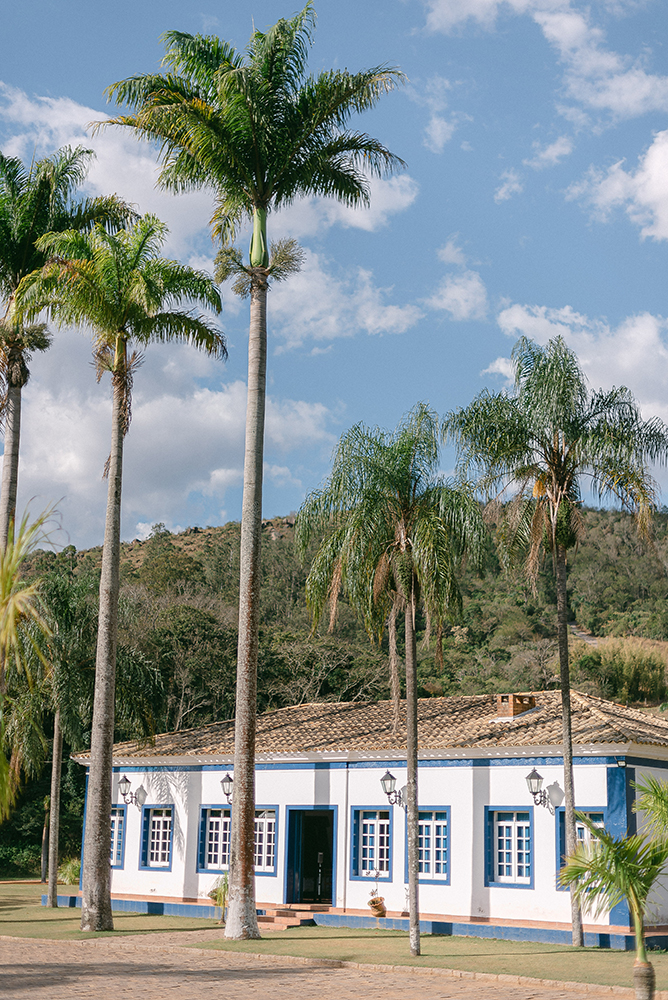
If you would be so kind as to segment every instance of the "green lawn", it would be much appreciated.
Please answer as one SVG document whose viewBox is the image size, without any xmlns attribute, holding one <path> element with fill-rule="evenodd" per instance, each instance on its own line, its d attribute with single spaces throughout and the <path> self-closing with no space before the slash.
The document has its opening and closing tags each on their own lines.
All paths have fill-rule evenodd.
<svg viewBox="0 0 668 1000">
<path fill-rule="evenodd" d="M 407 935 L 401 932 L 319 927 L 290 929 L 259 941 L 231 942 L 221 939 L 198 943 L 197 947 L 256 953 L 338 959 L 363 963 L 437 967 L 479 972 L 511 974 L 547 979 L 626 986 L 631 987 L 634 953 L 594 949 L 575 949 L 564 946 L 463 937 L 422 936 L 422 956 L 410 958 Z M 668 953 L 654 952 L 650 955 L 657 974 L 657 989 L 668 989 Z"/>
<path fill-rule="evenodd" d="M 563 946 L 460 937 L 422 936 L 422 957 L 411 960 L 406 934 L 401 932 L 317 927 L 306 927 L 268 934 L 261 941 L 231 942 L 221 937 L 219 924 L 211 920 L 114 913 L 115 935 L 186 932 L 171 940 L 174 944 L 232 951 L 331 959 L 376 964 L 428 966 L 482 972 L 513 974 L 548 979 L 626 986 L 632 986 L 633 954 L 594 949 L 574 949 Z M 50 910 L 40 906 L 41 885 L 0 884 L 0 935 L 71 940 L 94 937 L 79 930 L 80 911 L 73 909 Z M 655 952 L 650 956 L 656 968 L 658 989 L 668 989 L 668 953 Z M 63 887 L 58 890 L 64 894 L 75 890 Z"/>
<path fill-rule="evenodd" d="M 217 922 L 209 920 L 138 914 L 114 913 L 115 931 L 97 934 L 80 932 L 81 909 L 67 908 L 52 909 L 41 906 L 41 895 L 47 891 L 44 885 L 9 884 L 0 884 L 0 935 L 23 937 L 59 939 L 83 939 L 111 934 L 128 934 L 201 930 L 217 927 Z M 59 895 L 76 894 L 78 887 L 58 886 Z"/>
</svg>

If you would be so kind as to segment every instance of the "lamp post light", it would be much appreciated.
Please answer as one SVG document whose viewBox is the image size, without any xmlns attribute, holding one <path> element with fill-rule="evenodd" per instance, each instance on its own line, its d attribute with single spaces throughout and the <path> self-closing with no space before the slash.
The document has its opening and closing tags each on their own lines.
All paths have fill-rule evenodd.
<svg viewBox="0 0 668 1000">
<path fill-rule="evenodd" d="M 221 779 L 221 785 L 223 793 L 225 796 L 228 804 L 231 804 L 232 800 L 233 780 L 229 773 L 225 773 L 227 774 Z"/>
<path fill-rule="evenodd" d="M 130 792 L 131 783 L 127 776 L 123 775 L 118 784 L 118 788 L 125 804 L 134 804 L 140 809 L 144 804 L 148 795 L 141 784 L 135 793 Z"/>
<path fill-rule="evenodd" d="M 388 770 L 380 780 L 383 791 L 386 795 L 390 804 L 402 806 L 403 802 L 402 795 L 400 790 L 395 790 L 396 784 L 396 778 Z"/>
</svg>

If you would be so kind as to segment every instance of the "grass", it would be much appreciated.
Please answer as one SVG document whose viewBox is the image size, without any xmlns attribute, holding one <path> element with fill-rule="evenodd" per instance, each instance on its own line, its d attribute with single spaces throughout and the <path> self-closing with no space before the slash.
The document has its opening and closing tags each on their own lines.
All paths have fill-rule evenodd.
<svg viewBox="0 0 668 1000">
<path fill-rule="evenodd" d="M 410 958 L 407 937 L 403 932 L 321 927 L 302 927 L 272 933 L 258 941 L 227 941 L 220 934 L 220 926 L 212 920 L 114 913 L 115 931 L 96 935 L 79 931 L 80 909 L 46 909 L 39 904 L 43 885 L 0 884 L 0 935 L 80 941 L 91 937 L 184 932 L 173 944 L 235 952 L 331 959 L 364 963 L 431 967 L 611 985 L 632 986 L 633 954 L 597 949 L 574 949 L 564 946 L 461 937 L 422 936 L 422 956 L 415 959 Z M 656 970 L 658 989 L 668 989 L 668 953 L 652 952 L 651 958 Z M 64 886 L 58 890 L 64 894 L 75 891 Z"/>
<path fill-rule="evenodd" d="M 41 906 L 41 895 L 46 892 L 46 885 L 0 884 L 0 936 L 78 940 L 112 935 L 149 934 L 158 932 L 199 931 L 217 927 L 217 922 L 202 919 L 140 914 L 114 913 L 115 930 L 110 932 L 83 932 L 79 929 L 81 910 L 77 908 L 64 908 L 52 909 Z M 76 894 L 78 887 L 58 886 L 59 894 Z"/>
<path fill-rule="evenodd" d="M 421 936 L 421 957 L 411 958 L 406 934 L 401 932 L 322 927 L 290 929 L 258 941 L 234 942 L 220 938 L 206 942 L 199 942 L 196 946 L 220 950 L 333 959 L 366 963 L 411 966 L 422 966 L 499 974 L 519 975 L 539 978 L 631 987 L 634 954 L 591 948 L 575 949 L 571 947 L 530 942 L 515 942 L 467 937 Z M 668 953 L 652 951 L 651 958 L 657 977 L 657 989 L 668 989 Z"/>
</svg>

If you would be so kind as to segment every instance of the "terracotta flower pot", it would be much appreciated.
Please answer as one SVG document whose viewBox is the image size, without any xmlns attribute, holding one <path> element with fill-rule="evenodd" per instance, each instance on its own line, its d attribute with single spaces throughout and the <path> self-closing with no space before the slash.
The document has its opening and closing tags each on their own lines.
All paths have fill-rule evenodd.
<svg viewBox="0 0 668 1000">
<path fill-rule="evenodd" d="M 653 1000 L 655 993 L 655 974 L 654 969 L 651 963 L 643 963 L 635 962 L 633 970 L 633 978 L 636 1000 Z"/>
<path fill-rule="evenodd" d="M 387 911 L 384 902 L 384 897 L 372 897 L 368 902 L 368 904 L 375 916 L 380 917 L 384 917 Z"/>
</svg>

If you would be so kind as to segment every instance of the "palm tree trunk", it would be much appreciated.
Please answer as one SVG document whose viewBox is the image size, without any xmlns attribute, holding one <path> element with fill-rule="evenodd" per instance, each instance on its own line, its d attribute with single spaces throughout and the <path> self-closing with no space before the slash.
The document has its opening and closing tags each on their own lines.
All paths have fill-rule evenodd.
<svg viewBox="0 0 668 1000">
<path fill-rule="evenodd" d="M 224 937 L 235 939 L 260 938 L 255 901 L 254 853 L 255 795 L 255 744 L 259 631 L 260 567 L 263 456 L 266 380 L 266 309 L 267 285 L 264 275 L 256 273 L 251 290 L 248 385 L 240 557 L 239 629 L 237 671 L 234 772 L 228 914 Z"/>
<path fill-rule="evenodd" d="M 99 598 L 99 610 L 94 699 L 84 845 L 81 929 L 85 931 L 113 930 L 110 890 L 111 886 L 110 851 L 111 829 L 111 796 L 116 656 L 118 624 L 118 603 L 120 576 L 120 532 L 123 444 L 126 422 L 124 383 L 126 375 L 126 343 L 118 337 L 113 378 L 112 438 L 109 465 L 108 491 Z"/>
<path fill-rule="evenodd" d="M 647 956 L 644 934 L 644 923 L 642 911 L 632 906 L 636 944 L 636 956 L 633 971 L 633 978 L 636 1000 L 653 1000 L 655 993 L 655 971 Z"/>
<path fill-rule="evenodd" d="M 416 605 L 415 578 L 412 573 L 411 591 L 405 607 L 406 706 L 407 718 L 407 834 L 409 901 L 409 928 L 410 950 L 412 956 L 420 955 L 419 896 L 418 890 L 419 868 L 418 845 L 418 743 L 417 686 L 417 652 L 415 630 L 415 609 Z"/>
<path fill-rule="evenodd" d="M 17 494 L 22 391 L 22 386 L 10 384 L 7 394 L 4 439 L 4 447 L 2 477 L 2 483 L 0 489 L 0 549 L 5 550 L 8 540 L 10 524 L 15 520 Z"/>
<path fill-rule="evenodd" d="M 398 734 L 401 722 L 400 711 L 401 689 L 399 671 L 399 660 L 397 650 L 396 623 L 397 604 L 394 600 L 388 621 L 389 658 L 391 699 L 393 711 L 393 735 Z"/>
<path fill-rule="evenodd" d="M 562 731 L 564 770 L 566 855 L 570 856 L 574 853 L 577 845 L 575 819 L 571 717 L 570 684 L 568 638 L 566 549 L 557 543 L 556 551 L 557 626 L 559 653 L 562 711 Z M 572 945 L 579 948 L 584 945 L 581 911 L 574 894 L 571 891 Z"/>
<path fill-rule="evenodd" d="M 49 844 L 48 853 L 48 878 L 47 907 L 57 908 L 57 875 L 58 863 L 59 831 L 60 790 L 62 763 L 62 732 L 60 724 L 60 709 L 55 712 L 54 725 L 50 804 Z"/>
<path fill-rule="evenodd" d="M 45 810 L 42 836 L 41 857 L 41 882 L 45 884 L 47 880 L 48 860 L 49 836 L 50 814 L 50 806 L 48 795 L 44 800 L 44 808 Z"/>
</svg>

